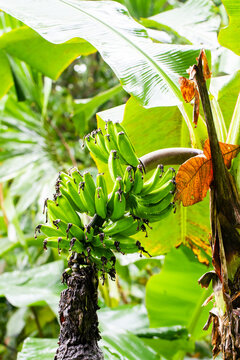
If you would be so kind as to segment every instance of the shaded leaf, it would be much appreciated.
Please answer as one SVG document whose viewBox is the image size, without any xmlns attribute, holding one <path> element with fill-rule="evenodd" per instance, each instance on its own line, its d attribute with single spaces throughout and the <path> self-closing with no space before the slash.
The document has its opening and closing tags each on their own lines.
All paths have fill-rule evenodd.
<svg viewBox="0 0 240 360">
<path fill-rule="evenodd" d="M 21 351 L 18 355 L 17 360 L 53 360 L 57 348 L 57 344 L 58 340 L 56 339 L 44 339 L 30 338 L 26 338 L 23 344 L 23 347 Z"/>
<path fill-rule="evenodd" d="M 175 200 L 179 200 L 182 201 L 183 206 L 190 206 L 194 204 L 203 200 L 206 195 L 210 185 L 213 180 L 213 174 L 211 156 L 211 152 L 210 147 L 209 140 L 206 140 L 204 148 L 204 154 L 196 156 L 188 160 L 183 164 L 180 167 L 177 174 L 176 179 L 177 192 L 176 193 Z M 220 147 L 223 157 L 225 165 L 230 168 L 232 159 L 237 156 L 240 150 L 240 146 L 236 145 L 232 145 L 219 142 Z"/>
<path fill-rule="evenodd" d="M 59 77 L 62 72 L 74 59 L 80 55 L 88 55 L 96 51 L 94 47 L 83 39 L 73 39 L 63 44 L 53 44 L 42 37 L 35 31 L 30 28 L 23 26 L 0 36 L 0 49 L 4 49 L 6 53 L 23 61 L 44 74 L 55 80 Z"/>
<path fill-rule="evenodd" d="M 173 249 L 167 256 L 161 273 L 151 277 L 147 284 L 146 295 L 146 303 L 151 327 L 156 327 L 180 325 L 186 327 L 191 335 L 198 338 L 205 336 L 207 334 L 201 330 L 208 315 L 208 309 L 202 307 L 202 304 L 209 295 L 211 290 L 202 289 L 198 284 L 199 277 L 206 271 L 206 267 L 198 262 L 190 250 L 183 247 L 179 249 Z"/>
<path fill-rule="evenodd" d="M 24 271 L 7 272 L 0 275 L 0 296 L 5 296 L 12 305 L 18 307 L 24 307 L 33 305 L 40 306 L 48 304 L 56 315 L 58 314 L 58 305 L 60 292 L 64 287 L 59 284 L 64 266 L 63 261 L 58 261 L 50 263 Z"/>
<path fill-rule="evenodd" d="M 239 23 L 240 11 L 240 2 L 235 0 L 222 0 L 222 2 L 229 16 L 229 25 L 221 30 L 219 34 L 218 40 L 221 45 L 226 47 L 233 51 L 238 55 L 240 55 L 240 45 L 239 41 L 240 33 Z"/>
<path fill-rule="evenodd" d="M 151 349 L 150 346 L 146 346 L 143 341 L 133 334 L 129 332 L 123 332 L 120 334 L 107 333 L 102 336 L 102 340 L 100 341 L 100 345 L 104 353 L 104 358 L 111 360 L 115 359 L 124 360 L 137 360 L 141 359 L 148 360 L 158 360 L 159 358 L 154 350 Z M 17 360 L 53 360 L 57 347 L 57 339 L 49 339 L 27 338 L 24 342 L 23 347 L 21 351 L 18 356 Z"/>
</svg>

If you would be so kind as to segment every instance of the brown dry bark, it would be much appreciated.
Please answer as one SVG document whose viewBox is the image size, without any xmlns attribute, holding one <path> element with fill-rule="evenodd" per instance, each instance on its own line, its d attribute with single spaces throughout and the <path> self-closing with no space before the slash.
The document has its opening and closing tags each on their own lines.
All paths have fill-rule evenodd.
<svg viewBox="0 0 240 360">
<path fill-rule="evenodd" d="M 54 360 L 104 360 L 103 355 L 101 350 L 98 345 L 98 342 L 101 338 L 99 333 L 97 311 L 99 309 L 98 304 L 98 279 L 96 270 L 93 265 L 84 265 L 79 254 L 74 254 L 70 260 L 69 264 L 73 271 L 70 275 L 65 274 L 64 281 L 67 284 L 68 288 L 62 292 L 59 307 L 60 329 L 59 345 Z"/>
</svg>

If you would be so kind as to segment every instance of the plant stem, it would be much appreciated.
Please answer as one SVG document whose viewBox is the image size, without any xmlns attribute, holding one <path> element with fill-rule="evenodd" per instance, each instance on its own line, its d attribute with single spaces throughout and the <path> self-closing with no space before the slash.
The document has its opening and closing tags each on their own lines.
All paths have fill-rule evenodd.
<svg viewBox="0 0 240 360">
<path fill-rule="evenodd" d="M 59 345 L 54 360 L 103 360 L 103 355 L 98 345 L 100 338 L 98 326 L 98 320 L 96 311 L 99 309 L 98 304 L 98 284 L 97 271 L 93 265 L 81 265 L 81 256 L 75 252 L 72 259 L 71 257 L 69 263 L 73 270 L 71 275 L 66 275 L 64 278 L 68 286 L 68 288 L 62 292 L 59 307 L 60 329 Z"/>
<path fill-rule="evenodd" d="M 211 153 L 212 163 L 213 169 L 214 185 L 216 192 L 216 196 L 217 208 L 218 212 L 222 211 L 222 212 L 231 223 L 236 226 L 240 226 L 240 204 L 235 192 L 233 189 L 228 172 L 225 166 L 216 131 L 215 127 L 206 83 L 203 72 L 202 59 L 202 52 L 201 52 L 198 60 L 198 64 L 193 66 L 191 73 L 191 77 L 196 81 L 200 95 L 204 112 L 206 122 L 208 131 Z"/>
<path fill-rule="evenodd" d="M 166 149 L 162 149 L 154 151 L 143 156 L 139 159 L 143 165 L 146 173 L 152 170 L 157 167 L 158 164 L 169 165 L 180 165 L 190 158 L 197 155 L 203 154 L 203 151 L 199 149 L 187 148 L 164 148 Z"/>
<path fill-rule="evenodd" d="M 42 338 L 44 337 L 43 334 L 41 326 L 39 320 L 37 312 L 34 306 L 30 307 L 30 308 L 33 314 L 36 325 L 38 330 L 38 333 L 41 339 Z"/>
</svg>

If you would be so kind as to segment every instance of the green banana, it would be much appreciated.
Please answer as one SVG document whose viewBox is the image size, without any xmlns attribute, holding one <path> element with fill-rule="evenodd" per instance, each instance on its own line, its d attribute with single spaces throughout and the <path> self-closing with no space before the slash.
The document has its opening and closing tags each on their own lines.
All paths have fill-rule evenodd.
<svg viewBox="0 0 240 360">
<path fill-rule="evenodd" d="M 113 143 L 115 147 L 115 150 L 118 150 L 117 143 L 117 134 L 115 130 L 115 126 L 113 122 L 109 120 L 109 121 L 106 122 L 105 129 L 107 133 L 110 137 L 110 139 Z"/>
<path fill-rule="evenodd" d="M 174 194 L 175 188 L 175 180 L 171 179 L 169 180 L 156 190 L 153 191 L 144 196 L 140 197 L 139 198 L 139 202 L 144 204 L 146 205 L 155 204 L 159 202 L 169 194 L 169 193 Z"/>
<path fill-rule="evenodd" d="M 108 213 L 112 213 L 114 205 L 114 200 L 115 192 L 119 190 L 122 191 L 123 191 L 123 187 L 124 187 L 122 178 L 119 176 L 118 176 L 115 181 L 114 184 L 113 189 L 111 193 L 108 198 L 107 208 L 108 212 Z"/>
<path fill-rule="evenodd" d="M 139 163 L 135 172 L 134 183 L 132 190 L 132 193 L 137 194 L 141 193 L 141 192 L 143 188 L 144 181 L 143 180 L 143 171 L 141 163 L 140 165 Z"/>
<path fill-rule="evenodd" d="M 116 221 L 110 221 L 102 228 L 102 232 L 103 232 L 107 235 L 113 235 L 124 231 L 131 227 L 134 222 L 135 221 L 133 217 L 128 214 L 126 214 L 120 219 Z"/>
<path fill-rule="evenodd" d="M 88 190 L 92 198 L 94 199 L 96 186 L 95 187 L 95 183 L 91 174 L 87 171 L 85 173 L 84 171 L 83 178 L 84 183 L 85 181 L 85 186 Z"/>
<path fill-rule="evenodd" d="M 66 187 L 66 185 L 68 181 L 72 182 L 73 181 L 72 177 L 67 174 L 63 172 L 60 172 L 58 178 L 58 179 L 61 183 L 62 185 Z"/>
<path fill-rule="evenodd" d="M 109 134 L 105 134 L 104 137 L 105 145 L 106 149 L 108 152 L 109 155 L 111 151 L 112 150 L 118 150 L 118 147 L 116 142 L 114 138 Z"/>
<path fill-rule="evenodd" d="M 108 149 L 106 148 L 104 136 L 103 135 L 101 129 L 97 129 L 96 132 L 95 136 L 95 140 L 96 144 L 100 150 L 106 161 L 108 160 L 109 154 Z"/>
<path fill-rule="evenodd" d="M 121 124 L 122 123 L 116 122 L 114 122 L 113 125 L 114 130 L 116 139 L 118 134 L 120 132 L 126 132 L 126 131 Z"/>
<path fill-rule="evenodd" d="M 107 199 L 104 193 L 102 188 L 101 187 L 97 187 L 95 193 L 95 205 L 96 213 L 105 220 L 107 213 Z"/>
<path fill-rule="evenodd" d="M 52 227 L 47 225 L 41 224 L 35 228 L 35 238 L 37 238 L 37 232 L 41 232 L 45 235 L 49 237 L 58 237 L 62 235 L 60 230 L 55 229 Z"/>
<path fill-rule="evenodd" d="M 76 207 L 77 207 L 76 211 L 78 211 L 82 213 L 87 211 L 88 210 L 82 201 L 80 196 L 78 192 L 74 186 L 73 186 L 71 182 L 68 182 L 67 187 L 67 191 Z"/>
<path fill-rule="evenodd" d="M 132 238 L 129 236 L 122 236 L 117 234 L 111 237 L 107 237 L 104 239 L 104 243 L 106 247 L 111 249 L 122 253 L 125 254 L 133 253 L 138 251 L 138 247 L 136 244 L 136 240 Z"/>
<path fill-rule="evenodd" d="M 125 159 L 126 163 L 136 168 L 139 163 L 139 161 L 138 159 L 131 143 L 124 131 L 120 131 L 117 135 L 117 141 L 118 147 L 123 158 Z"/>
<path fill-rule="evenodd" d="M 175 180 L 175 170 L 171 167 L 166 170 L 168 171 L 163 172 L 161 176 L 159 178 L 158 182 L 156 184 L 156 188 L 158 188 L 162 186 L 162 185 L 170 180 Z"/>
<path fill-rule="evenodd" d="M 119 219 L 124 215 L 126 207 L 126 200 L 124 194 L 121 190 L 119 190 L 115 192 L 114 197 L 114 201 L 112 215 L 111 213 L 110 219 L 113 221 L 115 221 Z"/>
<path fill-rule="evenodd" d="M 81 243 L 77 241 L 78 240 L 74 238 L 70 241 L 65 237 L 47 237 L 44 241 L 44 247 L 46 250 L 47 246 L 54 248 L 57 248 L 59 251 L 63 249 L 65 250 L 74 251 L 81 253 L 83 252 L 83 247 Z"/>
<path fill-rule="evenodd" d="M 105 247 L 104 241 L 105 235 L 104 233 L 100 233 L 98 234 L 93 236 L 93 238 L 91 242 L 94 247 Z"/>
<path fill-rule="evenodd" d="M 142 230 L 143 221 L 139 219 L 138 219 L 134 221 L 131 226 L 127 228 L 127 230 L 122 231 L 117 234 L 120 236 L 130 236 L 134 235 L 140 231 Z"/>
<path fill-rule="evenodd" d="M 110 153 L 108 161 L 108 169 L 111 177 L 113 181 L 114 182 L 118 176 L 123 176 L 123 171 L 121 165 L 121 163 L 119 159 L 118 154 L 116 150 L 111 150 Z"/>
<path fill-rule="evenodd" d="M 96 181 L 96 185 L 97 187 L 101 187 L 103 192 L 104 197 L 106 200 L 106 202 L 108 198 L 108 194 L 106 181 L 103 173 L 99 173 L 98 175 L 97 173 Z"/>
<path fill-rule="evenodd" d="M 127 193 L 132 189 L 134 182 L 134 171 L 132 167 L 133 166 L 127 166 L 124 173 L 123 178 L 124 188 L 124 192 Z"/>
<path fill-rule="evenodd" d="M 67 235 L 68 238 L 70 233 L 70 237 L 72 237 L 77 238 L 81 243 L 84 239 L 84 231 L 79 227 L 73 224 L 69 223 L 65 225 L 67 225 L 66 231 Z"/>
<path fill-rule="evenodd" d="M 170 203 L 164 210 L 159 213 L 152 214 L 148 214 L 147 220 L 151 223 L 160 221 L 164 219 L 168 216 L 173 212 L 174 212 L 175 208 L 175 204 L 174 203 Z"/>
<path fill-rule="evenodd" d="M 60 219 L 56 219 L 52 221 L 53 225 L 55 226 L 57 230 L 61 231 L 64 236 L 66 236 L 67 233 L 66 232 L 67 228 L 68 230 L 68 226 L 67 222 L 64 221 Z"/>
<path fill-rule="evenodd" d="M 141 192 L 141 196 L 145 195 L 150 192 L 155 188 L 156 184 L 158 184 L 160 178 L 162 177 L 163 167 L 162 165 L 158 165 L 150 179 L 143 184 L 143 187 Z"/>
<path fill-rule="evenodd" d="M 65 220 L 64 218 L 61 218 L 65 221 L 70 222 L 76 225 L 81 227 L 82 225 L 82 224 L 81 220 L 76 211 L 72 208 L 71 204 L 68 200 L 68 199 L 64 197 L 64 195 L 60 196 L 59 196 L 56 201 L 59 208 L 61 208 L 61 209 L 65 216 Z"/>
<path fill-rule="evenodd" d="M 77 189 L 80 183 L 81 182 L 83 181 L 83 177 L 80 172 L 79 172 L 77 168 L 72 168 L 71 171 L 72 172 L 70 172 L 75 184 L 76 184 L 77 187 Z"/>
<path fill-rule="evenodd" d="M 69 182 L 66 184 L 67 188 L 62 186 L 62 184 L 59 189 L 60 193 L 58 193 L 58 195 L 62 194 L 68 201 L 71 206 L 72 207 L 74 211 L 80 211 L 80 209 L 78 205 L 76 205 L 72 198 L 72 197 L 68 190 L 69 186 L 71 186 L 73 185 Z"/>
<path fill-rule="evenodd" d="M 68 238 L 70 237 L 70 238 L 74 237 L 78 239 L 81 243 L 84 239 L 84 233 L 83 229 L 71 223 L 67 223 L 62 220 L 58 219 L 57 219 L 53 221 L 53 225 L 65 236 Z"/>
<path fill-rule="evenodd" d="M 49 219 L 52 221 L 57 219 L 61 219 L 66 222 L 71 222 L 78 226 L 82 226 L 81 220 L 77 214 L 72 208 L 67 199 L 62 196 L 61 196 L 57 198 L 58 204 L 55 203 L 55 201 L 49 200 L 47 200 L 47 206 Z"/>
<path fill-rule="evenodd" d="M 94 247 L 93 245 L 92 249 L 93 247 L 93 255 L 99 258 L 104 257 L 108 259 L 109 261 L 114 255 L 110 248 L 108 247 Z"/>
<path fill-rule="evenodd" d="M 149 216 L 154 215 L 161 215 L 161 212 L 165 210 L 169 205 L 173 199 L 173 195 L 171 193 L 167 193 L 169 194 L 163 198 L 161 201 L 155 204 L 149 205 L 142 205 L 144 204 L 138 202 L 136 207 L 132 210 L 134 215 L 139 217 L 143 219 L 149 219 Z"/>
<path fill-rule="evenodd" d="M 93 240 L 94 232 L 94 228 L 90 226 L 86 225 L 88 226 L 85 226 L 84 233 L 84 238 L 86 242 L 91 242 Z"/>
<path fill-rule="evenodd" d="M 89 190 L 86 186 L 85 182 L 81 182 L 79 186 L 79 193 L 81 201 L 86 209 L 87 209 L 86 212 L 91 216 L 93 216 L 95 213 L 95 193 L 93 198 L 89 191 Z"/>
<path fill-rule="evenodd" d="M 109 162 L 107 160 L 102 153 L 101 150 L 96 143 L 94 137 L 89 134 L 84 137 L 85 143 L 89 151 L 98 159 L 105 163 Z"/>
</svg>

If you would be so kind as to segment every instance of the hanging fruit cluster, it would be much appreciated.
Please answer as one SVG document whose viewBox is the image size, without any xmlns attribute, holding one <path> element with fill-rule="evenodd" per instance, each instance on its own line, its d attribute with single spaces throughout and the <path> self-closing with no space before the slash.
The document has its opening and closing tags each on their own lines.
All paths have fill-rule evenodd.
<svg viewBox="0 0 240 360">
<path fill-rule="evenodd" d="M 159 221 L 169 215 L 174 209 L 173 197 L 175 189 L 175 169 L 169 168 L 165 173 L 162 165 L 158 165 L 150 179 L 144 182 L 144 171 L 143 166 L 137 157 L 129 138 L 122 126 L 118 123 L 108 121 L 106 125 L 106 135 L 99 129 L 93 132 L 85 137 L 85 144 L 93 155 L 108 164 L 109 173 L 114 183 L 111 193 L 109 195 L 104 174 L 98 174 L 96 178 L 96 185 L 89 171 L 82 174 L 75 168 L 71 169 L 69 173 L 60 173 L 56 183 L 56 192 L 53 200 L 46 200 L 48 226 L 47 224 L 39 225 L 36 230 L 46 235 L 43 246 L 64 249 L 82 254 L 83 263 L 94 263 L 103 276 L 107 272 L 113 279 L 115 275 L 115 251 L 127 254 L 140 251 L 140 253 L 147 252 L 142 246 L 140 242 L 131 237 L 141 231 L 145 232 L 147 237 L 146 225 L 153 222 Z"/>
</svg>

